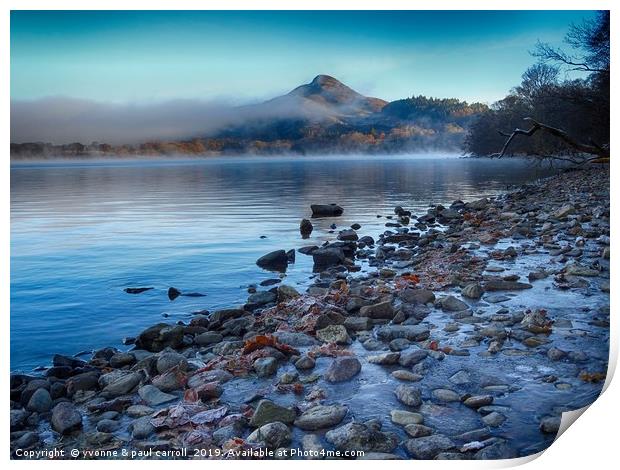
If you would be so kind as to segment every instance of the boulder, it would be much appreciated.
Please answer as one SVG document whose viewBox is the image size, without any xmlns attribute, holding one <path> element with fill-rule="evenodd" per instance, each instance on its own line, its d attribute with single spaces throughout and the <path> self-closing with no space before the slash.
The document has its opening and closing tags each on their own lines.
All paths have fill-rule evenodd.
<svg viewBox="0 0 620 470">
<path fill-rule="evenodd" d="M 285 272 L 288 265 L 288 259 L 287 254 L 285 250 L 276 250 L 265 255 L 259 258 L 256 262 L 258 266 L 266 270 L 281 272 Z"/>
<path fill-rule="evenodd" d="M 423 289 L 405 288 L 399 295 L 401 299 L 405 302 L 422 304 L 431 303 L 435 301 L 435 296 L 433 292 L 427 289 Z"/>
<path fill-rule="evenodd" d="M 440 305 L 443 310 L 456 312 L 466 310 L 470 307 L 466 303 L 459 299 L 453 296 L 446 296 L 440 300 Z"/>
<path fill-rule="evenodd" d="M 302 236 L 304 239 L 309 237 L 313 230 L 313 226 L 311 222 L 307 219 L 302 219 L 301 223 L 300 224 L 300 232 Z"/>
<path fill-rule="evenodd" d="M 273 357 L 265 357 L 263 358 L 259 358 L 254 361 L 253 367 L 258 377 L 268 377 L 275 374 L 277 370 L 278 366 L 277 360 Z"/>
<path fill-rule="evenodd" d="M 342 215 L 343 211 L 344 211 L 342 207 L 336 204 L 312 204 L 311 207 L 312 213 L 312 217 L 329 217 L 338 216 Z"/>
<path fill-rule="evenodd" d="M 363 317 L 368 317 L 372 319 L 386 319 L 390 320 L 394 318 L 394 309 L 390 301 L 386 301 L 375 304 L 361 307 L 359 311 L 359 315 Z"/>
<path fill-rule="evenodd" d="M 330 428 L 340 423 L 346 415 L 348 410 L 346 406 L 340 405 L 317 405 L 307 410 L 295 420 L 295 426 L 307 431 L 314 431 L 319 429 Z"/>
<path fill-rule="evenodd" d="M 353 422 L 327 432 L 325 435 L 326 440 L 333 445 L 337 450 L 346 451 L 381 452 L 388 453 L 393 451 L 397 446 L 399 441 L 398 437 L 395 433 L 387 432 L 382 432 L 374 427 L 364 425 L 364 424 Z"/>
<path fill-rule="evenodd" d="M 316 331 L 316 337 L 320 340 L 325 343 L 334 343 L 344 345 L 351 344 L 351 339 L 348 334 L 346 328 L 342 325 L 330 325 L 325 328 Z"/>
<path fill-rule="evenodd" d="M 408 385 L 403 384 L 396 387 L 395 394 L 398 400 L 402 403 L 409 406 L 416 407 L 420 406 L 422 403 L 421 393 L 419 389 L 415 387 Z"/>
<path fill-rule="evenodd" d="M 246 442 L 258 444 L 269 449 L 274 450 L 287 445 L 291 442 L 291 433 L 286 424 L 279 422 L 274 422 L 272 423 L 268 423 L 257 429 L 247 437 Z"/>
<path fill-rule="evenodd" d="M 446 436 L 439 434 L 411 439 L 405 442 L 405 447 L 410 455 L 415 458 L 421 460 L 430 460 L 437 456 L 438 454 L 455 448 L 454 442 Z"/>
<path fill-rule="evenodd" d="M 461 291 L 461 295 L 468 298 L 476 300 L 478 299 L 483 295 L 484 291 L 482 287 L 479 283 L 470 283 L 465 286 Z"/>
<path fill-rule="evenodd" d="M 156 406 L 176 400 L 178 398 L 174 395 L 168 394 L 163 392 L 156 387 L 152 385 L 146 385 L 141 387 L 138 392 L 141 398 L 150 406 Z"/>
<path fill-rule="evenodd" d="M 325 268 L 336 265 L 343 264 L 345 257 L 342 249 L 338 247 L 325 247 L 323 248 L 319 248 L 313 251 L 312 253 L 315 269 L 320 269 Z"/>
<path fill-rule="evenodd" d="M 357 358 L 349 356 L 344 356 L 334 359 L 326 372 L 324 378 L 329 382 L 334 383 L 348 381 L 361 372 L 361 364 Z"/>
<path fill-rule="evenodd" d="M 68 434 L 75 430 L 82 428 L 82 416 L 73 404 L 68 402 L 59 402 L 54 408 L 52 412 L 51 424 L 53 429 L 60 434 Z"/>
<path fill-rule="evenodd" d="M 258 404 L 250 421 L 250 426 L 259 428 L 269 423 L 276 422 L 281 422 L 287 424 L 291 424 L 295 421 L 296 413 L 293 409 L 280 406 L 269 400 L 261 400 Z"/>
<path fill-rule="evenodd" d="M 141 349 L 144 349 L 151 352 L 159 352 L 168 347 L 175 349 L 179 348 L 183 343 L 184 328 L 179 325 L 170 325 L 163 323 L 159 323 L 142 331 L 136 340 L 136 346 Z"/>
</svg>

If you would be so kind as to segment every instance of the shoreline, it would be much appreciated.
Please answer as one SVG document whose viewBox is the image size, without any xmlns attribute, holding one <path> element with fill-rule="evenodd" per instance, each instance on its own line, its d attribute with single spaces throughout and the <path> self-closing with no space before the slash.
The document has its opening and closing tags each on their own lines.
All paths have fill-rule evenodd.
<svg viewBox="0 0 620 470">
<path fill-rule="evenodd" d="M 60 445 L 83 449 L 209 449 L 207 453 L 187 458 L 221 458 L 230 450 L 251 452 L 261 446 L 274 451 L 288 447 L 341 452 L 364 450 L 367 458 L 506 458 L 527 455 L 517 441 L 501 438 L 520 411 L 510 398 L 527 388 L 513 390 L 507 376 L 515 368 L 499 365 L 494 382 L 474 376 L 485 361 L 515 360 L 542 372 L 535 385 L 559 390 L 560 395 L 589 396 L 601 388 L 607 368 L 600 347 L 608 352 L 609 280 L 609 169 L 601 168 L 562 173 L 489 200 L 456 202 L 449 208 L 435 206 L 426 214 L 410 214 L 397 207 L 383 236 L 374 241 L 363 236 L 363 230 L 344 230 L 330 246 L 306 250 L 320 267 L 318 281 L 302 294 L 284 285 L 252 294 L 244 308 L 220 310 L 207 315 L 196 315 L 188 325 L 155 325 L 138 335 L 136 349 L 125 353 L 103 347 L 88 361 L 57 355 L 45 377 L 11 375 L 11 439 L 12 459 L 17 449 L 44 449 Z M 557 433 L 558 413 L 548 409 L 534 419 L 544 449 Z M 563 318 L 557 308 L 545 308 L 546 301 L 577 302 L 582 296 L 597 309 L 596 313 L 576 311 Z M 386 402 L 391 411 L 374 417 L 358 405 L 366 397 Z M 440 416 L 446 409 L 469 427 L 454 435 Z M 367 259 L 376 270 L 373 276 L 355 277 L 358 259 Z M 565 377 L 543 372 L 550 365 L 559 369 Z M 572 336 L 576 328 L 589 334 Z M 538 268 L 531 271 L 530 258 Z"/>
</svg>

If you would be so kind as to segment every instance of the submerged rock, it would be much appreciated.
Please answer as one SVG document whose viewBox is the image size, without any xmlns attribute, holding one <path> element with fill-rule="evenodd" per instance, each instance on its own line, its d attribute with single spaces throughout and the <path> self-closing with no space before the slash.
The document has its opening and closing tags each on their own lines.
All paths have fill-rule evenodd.
<svg viewBox="0 0 620 470">
<path fill-rule="evenodd" d="M 259 258 L 256 262 L 257 265 L 262 268 L 268 270 L 282 272 L 286 271 L 288 264 L 289 260 L 287 254 L 285 250 L 276 250 L 265 255 Z"/>
<path fill-rule="evenodd" d="M 336 204 L 315 204 L 311 205 L 312 215 L 314 217 L 321 217 L 338 216 L 342 215 L 343 211 L 344 211 L 342 207 Z"/>
</svg>

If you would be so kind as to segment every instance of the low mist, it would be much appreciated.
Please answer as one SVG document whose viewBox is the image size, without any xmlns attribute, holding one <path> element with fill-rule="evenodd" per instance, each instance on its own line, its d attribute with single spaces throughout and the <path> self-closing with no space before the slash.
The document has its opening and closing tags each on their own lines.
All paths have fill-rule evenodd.
<svg viewBox="0 0 620 470">
<path fill-rule="evenodd" d="M 222 102 L 208 102 L 197 100 L 178 100 L 149 104 L 120 104 L 106 103 L 83 99 L 60 97 L 55 97 L 28 101 L 11 100 L 11 142 L 29 142 L 38 141 L 62 144 L 73 142 L 89 143 L 95 141 L 113 144 L 131 144 L 153 139 L 161 140 L 183 138 L 208 135 L 240 119 L 239 108 L 235 108 Z"/>
</svg>

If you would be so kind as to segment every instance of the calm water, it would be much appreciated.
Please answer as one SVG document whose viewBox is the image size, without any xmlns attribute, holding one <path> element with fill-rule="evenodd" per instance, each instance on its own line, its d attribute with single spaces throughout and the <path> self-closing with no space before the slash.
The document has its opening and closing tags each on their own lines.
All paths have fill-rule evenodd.
<svg viewBox="0 0 620 470">
<path fill-rule="evenodd" d="M 167 314 L 169 322 L 191 318 L 191 311 L 234 306 L 245 302 L 247 286 L 275 276 L 255 266 L 256 258 L 274 249 L 289 249 L 334 239 L 329 227 L 334 222 L 343 228 L 357 222 L 363 226 L 359 234 L 375 236 L 383 230 L 386 220 L 375 216 L 392 214 L 394 205 L 401 205 L 419 214 L 431 203 L 449 203 L 456 199 L 468 200 L 500 193 L 509 185 L 520 184 L 551 173 L 516 160 L 488 161 L 432 157 L 352 157 L 344 158 L 232 158 L 193 162 L 70 163 L 37 165 L 14 165 L 11 170 L 11 369 L 27 371 L 50 362 L 53 353 L 73 354 L 109 345 L 122 348 L 122 337 L 136 335 L 142 328 L 162 320 Z M 335 202 L 346 208 L 342 218 L 314 220 L 315 229 L 309 240 L 301 240 L 298 229 L 300 218 L 310 217 L 310 203 Z M 312 267 L 310 258 L 297 253 L 297 262 L 288 269 L 286 283 L 302 286 L 308 282 Z M 202 292 L 206 297 L 180 297 L 171 302 L 165 294 L 170 285 L 186 292 Z M 136 296 L 124 293 L 124 287 L 151 286 L 155 289 Z"/>
</svg>

